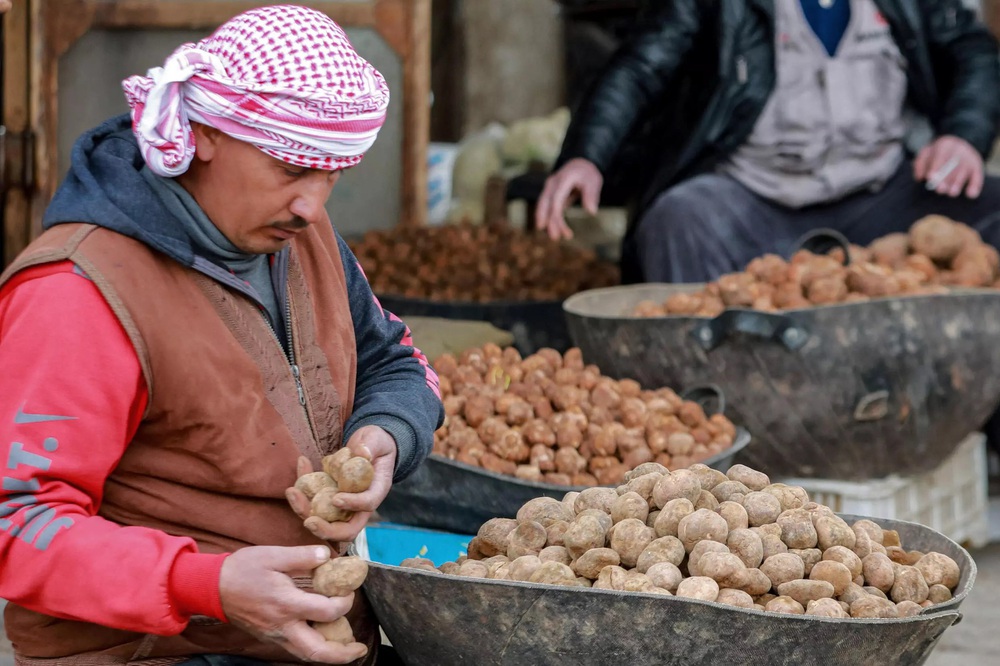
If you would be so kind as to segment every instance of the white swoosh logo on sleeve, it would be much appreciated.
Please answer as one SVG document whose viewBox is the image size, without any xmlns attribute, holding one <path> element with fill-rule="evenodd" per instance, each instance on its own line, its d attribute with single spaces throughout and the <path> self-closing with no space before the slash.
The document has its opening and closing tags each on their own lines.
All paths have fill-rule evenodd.
<svg viewBox="0 0 1000 666">
<path fill-rule="evenodd" d="M 14 424 L 28 424 L 45 422 L 69 420 L 76 420 L 78 417 L 57 415 L 41 414 L 27 413 L 23 411 L 23 406 L 17 410 L 14 420 Z"/>
</svg>

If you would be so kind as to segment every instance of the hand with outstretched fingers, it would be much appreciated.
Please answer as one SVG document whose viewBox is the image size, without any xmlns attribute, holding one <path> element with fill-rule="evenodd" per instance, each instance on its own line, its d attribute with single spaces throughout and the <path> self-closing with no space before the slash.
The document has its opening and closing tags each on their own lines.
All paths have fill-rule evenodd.
<svg viewBox="0 0 1000 666">
<path fill-rule="evenodd" d="M 593 163 L 580 157 L 567 162 L 547 179 L 535 210 L 535 222 L 538 229 L 547 231 L 549 236 L 554 240 L 561 238 L 571 239 L 573 234 L 565 219 L 565 211 L 574 196 L 579 194 L 584 207 L 592 216 L 597 214 L 601 190 L 603 186 L 603 176 Z"/>
</svg>

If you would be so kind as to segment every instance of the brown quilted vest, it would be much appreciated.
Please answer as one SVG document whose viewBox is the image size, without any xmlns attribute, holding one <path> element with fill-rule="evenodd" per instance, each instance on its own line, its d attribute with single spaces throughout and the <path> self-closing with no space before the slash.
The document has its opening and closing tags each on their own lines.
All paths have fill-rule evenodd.
<svg viewBox="0 0 1000 666">
<path fill-rule="evenodd" d="M 304 390 L 304 408 L 287 357 L 256 305 L 244 296 L 128 237 L 91 225 L 63 223 L 42 234 L 0 278 L 0 284 L 28 266 L 69 259 L 88 273 L 126 330 L 138 356 L 149 392 L 148 410 L 120 462 L 106 482 L 99 515 L 123 526 L 143 526 L 194 539 L 204 553 L 230 552 L 251 545 L 291 546 L 318 543 L 288 506 L 284 493 L 295 481 L 297 456 L 306 455 L 318 470 L 320 459 L 341 446 L 343 425 L 351 412 L 355 392 L 356 348 L 345 277 L 337 242 L 330 225 L 313 224 L 292 242 L 288 282 L 294 350 Z M 228 653 L 287 663 L 295 659 L 276 645 L 262 643 L 229 624 L 196 616 L 180 636 L 151 636 L 47 616 L 10 604 L 5 612 L 6 629 L 21 664 L 31 665 L 39 658 L 60 658 L 43 663 L 95 666 L 147 660 L 165 665 L 197 653 Z M 374 646 L 378 628 L 360 593 L 349 617 L 358 641 Z"/>
</svg>

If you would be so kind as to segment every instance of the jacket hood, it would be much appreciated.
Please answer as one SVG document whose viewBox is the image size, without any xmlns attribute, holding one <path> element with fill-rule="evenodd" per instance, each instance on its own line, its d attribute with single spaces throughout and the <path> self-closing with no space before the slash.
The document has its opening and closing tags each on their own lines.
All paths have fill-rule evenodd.
<svg viewBox="0 0 1000 666">
<path fill-rule="evenodd" d="M 56 192 L 43 217 L 43 228 L 47 229 L 62 223 L 87 223 L 106 228 L 139 241 L 187 266 L 194 265 L 195 254 L 185 228 L 170 212 L 144 178 L 141 172 L 145 164 L 132 130 L 130 115 L 124 114 L 111 119 L 82 135 L 74 144 L 71 154 L 71 166 L 65 179 Z"/>
</svg>

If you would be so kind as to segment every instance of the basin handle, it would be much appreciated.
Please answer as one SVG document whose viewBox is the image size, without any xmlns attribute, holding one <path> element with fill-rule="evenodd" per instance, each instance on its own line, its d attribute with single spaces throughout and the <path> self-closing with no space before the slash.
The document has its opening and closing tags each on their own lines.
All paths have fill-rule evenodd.
<svg viewBox="0 0 1000 666">
<path fill-rule="evenodd" d="M 705 384 L 691 387 L 682 392 L 679 397 L 686 401 L 692 401 L 698 404 L 705 412 L 709 416 L 716 414 L 724 414 L 726 405 L 726 400 L 723 390 L 717 384 Z M 712 412 L 709 407 L 713 401 L 716 403 L 716 409 Z"/>
<path fill-rule="evenodd" d="M 842 249 L 844 256 L 843 266 L 848 266 L 851 262 L 850 242 L 841 232 L 828 228 L 819 228 L 806 233 L 797 240 L 793 245 L 792 253 L 801 250 L 806 250 L 815 254 L 827 254 L 833 249 L 838 248 Z"/>
<path fill-rule="evenodd" d="M 739 308 L 730 308 L 715 317 L 697 325 L 692 329 L 691 334 L 705 351 L 710 351 L 719 346 L 732 335 L 739 333 L 777 342 L 790 351 L 794 351 L 802 347 L 809 339 L 810 333 L 806 327 L 787 314 L 765 312 Z"/>
</svg>

